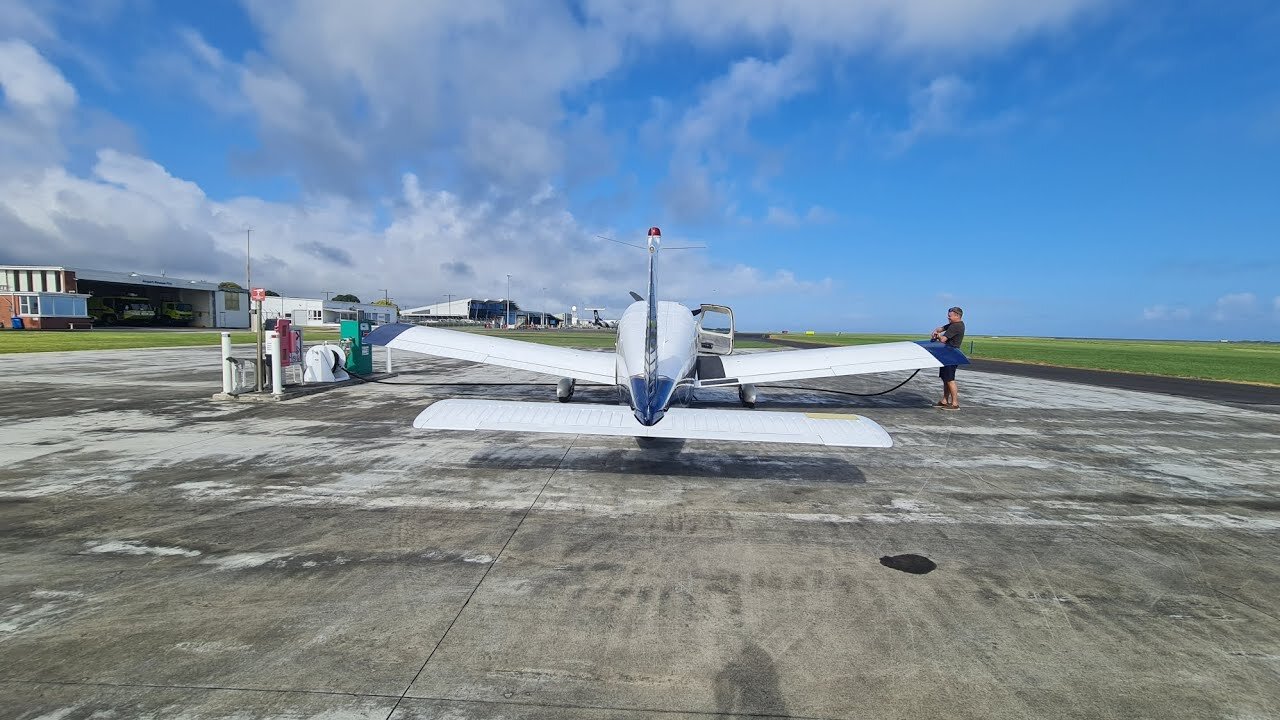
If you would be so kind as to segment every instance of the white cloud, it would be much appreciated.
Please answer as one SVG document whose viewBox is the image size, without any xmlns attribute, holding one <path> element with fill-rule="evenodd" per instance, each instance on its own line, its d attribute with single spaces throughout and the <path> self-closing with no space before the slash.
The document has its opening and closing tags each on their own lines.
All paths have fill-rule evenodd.
<svg viewBox="0 0 1280 720">
<path fill-rule="evenodd" d="M 1212 316 L 1215 321 L 1223 322 L 1245 319 L 1257 313 L 1257 299 L 1253 293 L 1244 292 L 1225 295 L 1219 298 L 1216 302 Z"/>
<path fill-rule="evenodd" d="M 1191 318 L 1191 311 L 1184 307 L 1171 307 L 1164 305 L 1155 305 L 1144 309 L 1142 314 L 1143 320 L 1154 321 L 1183 320 L 1187 320 Z"/>
<path fill-rule="evenodd" d="M 58 69 L 51 64 L 32 46 L 20 40 L 0 41 L 0 88 L 3 92 L 3 106 L 0 110 L 0 165 L 9 174 L 40 168 L 47 164 L 61 162 L 66 155 L 60 135 L 77 103 L 77 94 Z"/>
<path fill-rule="evenodd" d="M 57 69 L 29 44 L 19 40 L 0 41 L 0 85 L 3 89 L 7 105 L 14 110 L 31 116 L 46 126 L 54 124 L 76 103 L 76 92 Z"/>
<path fill-rule="evenodd" d="M 255 276 L 283 291 L 393 289 L 405 301 L 432 301 L 442 294 L 501 294 L 508 271 L 522 296 L 547 292 L 551 303 L 623 307 L 626 288 L 642 282 L 643 261 L 626 250 L 582 240 L 603 229 L 588 229 L 563 205 L 562 177 L 590 170 L 565 159 L 584 137 L 594 166 L 611 166 L 608 124 L 598 109 L 576 115 L 565 107 L 637 52 L 652 52 L 680 42 L 728 59 L 721 74 L 705 84 L 690 102 L 658 98 L 650 131 L 671 154 L 669 179 L 662 191 L 676 217 L 736 217 L 733 158 L 753 155 L 752 122 L 817 86 L 829 60 L 868 54 L 958 57 L 993 52 L 1021 38 L 1066 26 L 1101 0 L 978 0 L 972 3 L 808 0 L 773 3 L 585 0 L 582 4 L 312 0 L 250 0 L 247 10 L 260 36 L 257 50 L 231 57 L 191 29 L 178 30 L 164 70 L 212 110 L 255 127 L 254 171 L 298 177 L 306 193 L 299 202 L 282 203 L 247 197 L 212 200 L 201 186 L 136 153 L 102 148 L 88 174 L 67 171 L 59 133 L 83 116 L 74 87 L 28 42 L 0 42 L 0 79 L 6 98 L 0 121 L 0 238 L 0 261 L 54 262 L 225 279 L 242 276 L 243 226 L 254 226 Z M 697 250 L 663 268 L 664 293 L 696 301 L 712 277 L 720 300 L 739 294 L 827 293 L 831 281 L 798 279 L 787 270 L 719 266 Z M 944 127 L 948 114 L 963 108 L 964 82 L 945 73 L 923 90 L 911 141 Z M 54 31 L 21 4 L 4 4 L 0 18 L 31 38 Z M 804 216 L 778 204 L 773 221 L 822 222 L 828 211 L 813 206 Z M 742 57 L 744 46 L 769 57 Z"/>
<path fill-rule="evenodd" d="M 802 216 L 786 208 L 777 206 L 769 206 L 763 221 L 768 224 L 784 227 L 794 227 L 806 224 L 821 224 L 831 222 L 836 218 L 835 214 L 821 207 L 815 205 L 810 207 Z"/>
<path fill-rule="evenodd" d="M 956 131 L 962 115 L 974 94 L 972 87 L 962 79 L 953 75 L 936 77 L 927 85 L 914 91 L 910 100 L 911 108 L 909 125 L 906 129 L 894 134 L 892 140 L 894 149 L 900 151 L 905 150 L 921 139 L 930 136 L 946 135 Z"/>
<path fill-rule="evenodd" d="M 735 57 L 684 112 L 673 112 L 670 179 L 661 193 L 680 216 L 720 216 L 733 199 L 721 176 L 732 171 L 716 155 L 743 151 L 719 143 L 744 143 L 751 120 L 815 86 L 833 59 L 868 53 L 953 58 L 995 52 L 1024 38 L 1061 29 L 1105 4 L 1107 0 L 981 0 L 960 4 L 945 0 L 794 0 L 766 3 L 731 0 L 589 0 L 583 3 L 426 3 L 404 0 L 360 4 L 337 0 L 250 0 L 248 14 L 262 36 L 262 53 L 229 59 L 191 31 L 183 31 L 182 43 L 193 60 L 168 66 L 191 77 L 183 84 L 219 112 L 247 110 L 261 128 L 254 166 L 264 172 L 298 172 L 307 188 L 367 192 L 370 174 L 393 186 L 393 169 L 442 164 L 459 173 L 460 190 L 500 187 L 519 195 L 565 172 L 566 99 L 615 72 L 632 53 L 660 52 L 672 44 L 690 45 L 710 53 L 741 52 L 741 47 L 769 48 L 778 60 Z M 959 86 L 946 74 L 927 89 L 931 101 L 900 141 L 904 146 L 942 127 Z M 485 128 L 515 128 L 519 144 L 528 146 L 513 168 L 497 161 Z"/>
<path fill-rule="evenodd" d="M 728 183 L 714 179 L 715 172 L 726 167 L 726 149 L 747 145 L 748 125 L 756 115 L 773 110 L 784 101 L 812 89 L 815 80 L 808 75 L 809 60 L 796 55 L 789 55 L 770 63 L 751 57 L 734 63 L 725 74 L 708 83 L 700 92 L 698 102 L 685 111 L 670 130 L 672 153 L 668 179 L 661 190 L 669 214 L 678 221 L 698 221 L 726 212 L 732 204 Z M 658 108 L 665 113 L 665 104 Z"/>
<path fill-rule="evenodd" d="M 309 188 L 358 192 L 367 189 L 369 176 L 391 185 L 394 169 L 442 164 L 458 172 L 460 187 L 486 191 L 496 186 L 517 196 L 554 178 L 564 170 L 565 96 L 612 72 L 620 60 L 622 45 L 608 28 L 582 23 L 567 5 L 536 3 L 430 3 L 396 0 L 367 4 L 322 0 L 304 1 L 249 2 L 250 15 L 261 34 L 265 52 L 228 63 L 243 76 L 239 85 L 262 129 L 262 147 L 254 161 L 265 169 L 304 167 L 301 179 Z M 199 76 L 226 74 L 212 69 L 220 60 L 204 44 L 192 43 L 192 54 L 209 59 L 191 70 Z M 522 145 L 516 166 L 500 162 L 500 150 Z M 322 150 L 335 142 L 340 151 L 327 156 Z M 518 133 L 511 137 L 493 132 L 504 129 Z"/>
<path fill-rule="evenodd" d="M 587 0 L 587 13 L 608 26 L 631 26 L 634 33 L 649 40 L 676 35 L 704 44 L 726 44 L 748 39 L 755 41 L 785 40 L 792 46 L 839 50 L 848 53 L 877 49 L 887 53 L 973 53 L 997 50 L 1017 40 L 1063 26 L 1091 10 L 1108 4 L 1107 0 L 1048 0 L 1033 3 L 1016 0 L 976 0 L 962 3 L 951 0 L 779 0 L 772 2 L 743 2 L 739 0 Z"/>
<path fill-rule="evenodd" d="M 38 13 L 22 2 L 10 1 L 0 4 L 0 35 L 12 38 L 45 39 L 53 38 L 55 33 L 50 23 Z"/>
<path fill-rule="evenodd" d="M 41 264 L 51 262 L 217 280 L 243 278 L 244 226 L 253 226 L 254 279 L 281 292 L 315 293 L 328 288 L 368 295 L 386 286 L 403 302 L 432 302 L 442 295 L 505 295 L 505 273 L 513 273 L 513 293 L 532 305 L 546 299 L 554 309 L 572 304 L 607 307 L 615 313 L 627 304 L 625 289 L 643 283 L 644 255 L 624 247 L 595 242 L 572 215 L 543 195 L 514 204 L 468 203 L 452 192 L 424 190 L 417 175 L 405 174 L 399 194 L 383 201 L 390 214 L 389 224 L 340 195 L 316 195 L 298 204 L 267 202 L 253 197 L 214 201 L 196 184 L 174 176 L 151 160 L 104 149 L 89 177 L 78 177 L 55 167 L 34 180 L 16 176 L 0 180 L 0 235 L 15 240 L 0 251 L 0 262 Z M 830 283 L 805 281 L 784 270 L 767 271 L 742 265 L 719 266 L 698 250 L 662 266 L 664 296 L 703 301 L 708 278 L 714 278 L 719 298 L 761 294 L 825 292 Z M 565 258 L 573 258 L 572 272 L 566 272 Z"/>
</svg>

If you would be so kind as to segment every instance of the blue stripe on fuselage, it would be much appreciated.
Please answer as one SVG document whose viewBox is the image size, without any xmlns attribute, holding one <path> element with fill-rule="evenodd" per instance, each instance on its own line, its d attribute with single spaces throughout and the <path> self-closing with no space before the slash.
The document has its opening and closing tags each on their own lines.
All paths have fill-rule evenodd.
<svg viewBox="0 0 1280 720">
<path fill-rule="evenodd" d="M 676 383 L 670 378 L 659 376 L 654 384 L 654 392 L 649 392 L 649 383 L 643 377 L 631 377 L 630 382 L 631 400 L 635 417 L 642 425 L 652 426 L 662 419 L 676 389 Z"/>
</svg>

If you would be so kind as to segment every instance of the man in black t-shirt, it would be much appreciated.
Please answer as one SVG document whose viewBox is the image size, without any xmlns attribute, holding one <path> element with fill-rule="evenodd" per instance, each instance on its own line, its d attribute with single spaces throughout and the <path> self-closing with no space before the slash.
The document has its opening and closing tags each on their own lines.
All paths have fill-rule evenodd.
<svg viewBox="0 0 1280 720">
<path fill-rule="evenodd" d="M 962 320 L 963 310 L 959 307 L 951 307 L 948 311 L 948 323 L 935 329 L 932 334 L 932 340 L 945 343 L 947 346 L 960 349 L 965 332 L 965 325 Z M 957 387 L 955 377 L 957 365 L 948 365 L 940 368 L 939 375 L 943 383 L 943 399 L 935 404 L 941 408 L 954 410 L 959 408 Z"/>
</svg>

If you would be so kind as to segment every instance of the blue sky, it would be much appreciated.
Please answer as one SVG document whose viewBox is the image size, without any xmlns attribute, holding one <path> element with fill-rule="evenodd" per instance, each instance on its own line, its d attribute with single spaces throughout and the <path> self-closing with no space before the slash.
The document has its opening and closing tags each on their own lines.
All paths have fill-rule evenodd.
<svg viewBox="0 0 1280 720">
<path fill-rule="evenodd" d="M 1154 4 L 1100 0 L 785 2 L 585 0 L 569 3 L 275 2 L 170 3 L 123 1 L 87 4 L 9 2 L 0 13 L 0 262 L 60 264 L 242 281 L 245 226 L 253 226 L 255 277 L 281 292 L 349 291 L 374 297 L 385 287 L 404 305 L 441 301 L 444 295 L 503 296 L 511 272 L 513 296 L 527 306 L 622 308 L 643 281 L 643 256 L 593 236 L 640 239 L 649 225 L 660 225 L 671 244 L 701 243 L 707 250 L 665 254 L 659 286 L 671 300 L 732 304 L 741 328 L 927 332 L 953 303 L 964 307 L 971 332 L 983 334 L 1275 340 L 1280 333 L 1280 72 L 1280 7 L 1264 2 Z"/>
</svg>

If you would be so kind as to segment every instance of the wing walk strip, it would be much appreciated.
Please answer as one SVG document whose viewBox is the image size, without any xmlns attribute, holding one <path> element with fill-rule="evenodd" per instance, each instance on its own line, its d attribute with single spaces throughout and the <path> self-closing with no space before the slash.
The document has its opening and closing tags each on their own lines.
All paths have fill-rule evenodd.
<svg viewBox="0 0 1280 720">
<path fill-rule="evenodd" d="M 849 447 L 892 447 L 892 441 L 887 432 L 873 420 L 853 414 L 807 413 L 712 409 L 671 408 L 661 423 L 653 426 L 640 426 L 626 405 L 580 405 L 468 399 L 447 399 L 438 401 L 427 408 L 415 419 L 414 426 L 419 429 L 475 431 L 532 432 L 703 440 L 774 442 Z"/>
</svg>

